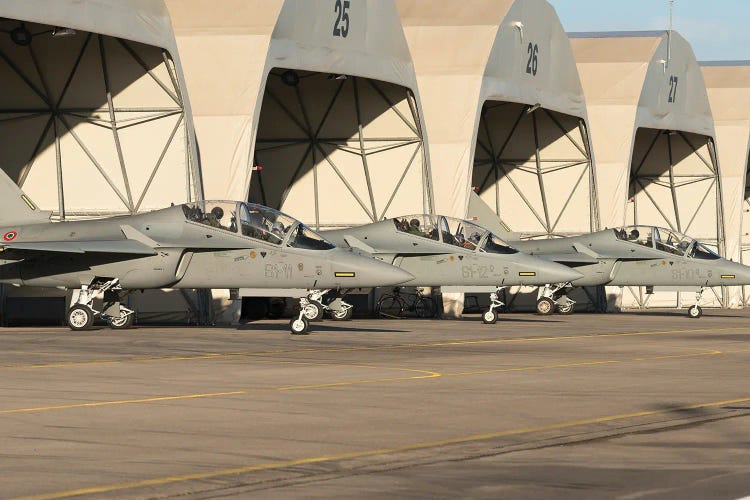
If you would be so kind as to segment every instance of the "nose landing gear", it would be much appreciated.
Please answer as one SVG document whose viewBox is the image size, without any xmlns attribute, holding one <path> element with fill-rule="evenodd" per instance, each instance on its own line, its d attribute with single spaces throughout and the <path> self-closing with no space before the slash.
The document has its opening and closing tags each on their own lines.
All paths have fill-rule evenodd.
<svg viewBox="0 0 750 500">
<path fill-rule="evenodd" d="M 688 308 L 688 317 L 695 319 L 700 318 L 703 314 L 702 308 L 698 305 L 702 297 L 704 289 L 702 286 L 697 293 L 696 291 L 696 299 L 695 304 Z"/>
<path fill-rule="evenodd" d="M 482 316 L 482 320 L 484 324 L 495 324 L 498 318 L 498 309 L 502 308 L 505 304 L 499 299 L 502 287 L 498 286 L 495 291 L 490 294 L 490 306 L 488 310 L 484 312 Z"/>
</svg>

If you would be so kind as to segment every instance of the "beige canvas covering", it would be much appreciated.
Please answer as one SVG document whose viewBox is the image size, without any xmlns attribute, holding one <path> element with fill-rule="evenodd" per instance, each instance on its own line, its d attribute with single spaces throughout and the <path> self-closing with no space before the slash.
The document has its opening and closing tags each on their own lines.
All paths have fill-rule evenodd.
<svg viewBox="0 0 750 500">
<path fill-rule="evenodd" d="M 581 137 L 578 125 L 585 127 L 586 106 L 569 43 L 553 8 L 545 0 L 471 0 L 463 2 L 437 2 L 426 0 L 396 0 L 415 64 L 425 118 L 425 127 L 430 146 L 431 167 L 434 175 L 435 204 L 438 212 L 465 217 L 468 204 L 468 193 L 473 181 L 487 202 L 513 230 L 535 235 L 584 232 L 592 229 L 592 213 L 597 209 L 587 189 L 582 186 L 580 193 L 568 199 L 591 160 L 585 135 Z M 540 191 L 537 171 L 545 166 L 534 162 L 539 155 L 544 162 L 564 158 L 583 157 L 575 174 L 561 172 Z M 556 112 L 555 120 L 563 121 L 564 133 L 545 115 Z M 503 170 L 496 180 L 487 167 L 492 165 Z M 538 127 L 541 144 L 534 144 L 533 126 Z M 474 166 L 488 171 L 477 177 Z M 548 205 L 542 214 L 543 199 Z"/>
<path fill-rule="evenodd" d="M 168 13 L 163 2 L 143 0 L 8 0 L 0 4 L 0 18 L 6 33 L 0 37 L 0 76 L 4 90 L 0 97 L 1 141 L 0 165 L 42 209 L 51 210 L 60 218 L 118 213 L 129 213 L 158 208 L 200 196 L 201 188 L 191 136 L 190 105 L 180 86 L 182 75 Z M 29 38 L 28 42 L 14 40 L 14 30 Z"/>
<path fill-rule="evenodd" d="M 393 1 L 387 0 L 256 0 L 252 1 L 168 0 L 193 106 L 207 198 L 253 199 L 283 210 L 317 227 L 362 224 L 388 216 L 429 210 L 429 182 L 419 118 L 419 102 L 412 62 Z M 285 72 L 300 80 L 292 84 L 284 83 Z"/>
<path fill-rule="evenodd" d="M 571 33 L 570 38 L 586 98 L 596 161 L 602 227 L 614 227 L 636 223 L 669 227 L 704 241 L 722 250 L 724 242 L 720 184 L 717 161 L 714 154 L 714 124 L 702 75 L 689 43 L 676 32 L 657 31 L 652 32 Z M 644 297 L 643 290 L 625 296 L 626 304 L 674 305 L 674 295 Z M 694 300 L 692 294 L 683 294 L 686 302 Z"/>
<path fill-rule="evenodd" d="M 704 77 L 715 125 L 717 140 L 717 153 L 720 160 L 726 234 L 726 257 L 738 262 L 750 263 L 747 253 L 750 246 L 750 217 L 745 216 L 750 207 L 747 195 L 747 180 L 748 158 L 750 151 L 750 61 L 719 61 L 701 63 L 701 69 Z M 740 287 L 734 287 L 729 292 L 728 303 L 729 307 L 742 307 L 746 302 L 745 295 Z"/>
</svg>

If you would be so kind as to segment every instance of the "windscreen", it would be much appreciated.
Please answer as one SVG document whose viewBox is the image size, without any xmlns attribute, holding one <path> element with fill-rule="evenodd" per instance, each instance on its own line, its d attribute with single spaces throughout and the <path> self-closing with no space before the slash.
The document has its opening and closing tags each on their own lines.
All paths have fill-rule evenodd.
<svg viewBox="0 0 750 500">
<path fill-rule="evenodd" d="M 479 250 L 488 253 L 503 254 L 513 254 L 518 253 L 518 250 L 509 245 L 504 241 L 493 234 L 490 233 L 488 237 L 483 245 Z"/>
<path fill-rule="evenodd" d="M 690 253 L 690 257 L 698 259 L 709 260 L 715 260 L 721 258 L 714 251 L 707 247 L 702 243 L 696 242 L 692 249 Z"/>
</svg>

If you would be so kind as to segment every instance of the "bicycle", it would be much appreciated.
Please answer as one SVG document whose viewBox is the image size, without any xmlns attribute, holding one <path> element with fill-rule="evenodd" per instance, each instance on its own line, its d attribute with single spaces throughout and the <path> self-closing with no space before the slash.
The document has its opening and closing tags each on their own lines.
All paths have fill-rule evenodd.
<svg viewBox="0 0 750 500">
<path fill-rule="evenodd" d="M 431 297 L 424 295 L 420 289 L 416 289 L 416 293 L 402 293 L 400 287 L 395 287 L 392 292 L 382 295 L 379 299 L 376 305 L 376 313 L 383 318 L 396 319 L 404 317 L 405 312 L 413 313 L 419 318 L 431 318 L 435 316 L 437 309 L 435 302 Z"/>
</svg>

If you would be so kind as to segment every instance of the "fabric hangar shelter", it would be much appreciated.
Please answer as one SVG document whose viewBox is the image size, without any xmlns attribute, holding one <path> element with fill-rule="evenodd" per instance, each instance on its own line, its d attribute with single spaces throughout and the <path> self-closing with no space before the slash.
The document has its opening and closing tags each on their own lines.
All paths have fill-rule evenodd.
<svg viewBox="0 0 750 500">
<path fill-rule="evenodd" d="M 192 133 L 190 106 L 184 91 L 182 72 L 168 13 L 162 0 L 6 0 L 0 3 L 0 80 L 4 86 L 0 98 L 0 166 L 40 209 L 53 211 L 53 219 L 60 220 L 136 213 L 202 198 L 199 168 Z M 65 312 L 65 291 L 5 288 L 3 321 L 60 321 Z M 182 318 L 190 308 L 181 298 L 180 305 L 166 309 L 179 311 Z M 150 303 L 150 294 L 133 296 Z M 155 305 L 154 317 L 163 317 Z M 149 317 L 145 309 L 140 319 Z"/>
<path fill-rule="evenodd" d="M 470 2 L 435 2 L 428 0 L 396 0 L 414 62 L 424 114 L 425 133 L 428 140 L 436 210 L 450 216 L 467 217 L 470 189 L 475 189 L 484 202 L 495 211 L 504 226 L 526 238 L 550 237 L 586 233 L 599 228 L 593 157 L 589 139 L 586 104 L 569 41 L 553 7 L 545 0 L 477 0 Z M 537 293 L 525 291 L 531 300 L 517 300 L 520 296 L 513 290 L 511 300 L 516 307 L 534 307 Z M 458 294 L 455 304 L 447 306 L 451 314 L 459 315 L 463 301 Z"/>
<path fill-rule="evenodd" d="M 587 129 L 585 101 L 568 39 L 552 6 L 545 0 L 482 0 L 470 2 L 432 2 L 428 0 L 396 0 L 415 64 L 425 118 L 425 128 L 430 147 L 431 166 L 434 178 L 435 204 L 439 212 L 454 216 L 466 217 L 469 190 L 473 187 L 509 228 L 528 237 L 574 234 L 595 230 L 598 226 L 593 164 Z"/>
<path fill-rule="evenodd" d="M 627 224 L 641 224 L 665 227 L 694 237 L 724 253 L 724 222 L 714 123 L 702 74 L 689 43 L 675 31 L 569 33 L 586 99 L 596 161 L 602 227 L 617 227 Z M 650 295 L 644 287 L 632 287 L 622 294 L 622 305 L 628 307 L 679 306 L 683 298 L 686 304 L 694 300 L 694 293 L 658 292 Z M 721 289 L 703 295 L 704 304 L 721 305 L 723 300 Z"/>
<path fill-rule="evenodd" d="M 207 197 L 247 199 L 285 211 L 316 228 L 345 227 L 373 222 L 390 216 L 428 212 L 432 209 L 430 179 L 422 129 L 420 105 L 413 65 L 394 3 L 390 0 L 345 1 L 341 0 L 168 0 L 193 107 Z"/>
<path fill-rule="evenodd" d="M 736 262 L 750 264 L 750 203 L 750 192 L 747 173 L 750 164 L 748 160 L 750 153 L 750 61 L 710 61 L 700 63 L 713 115 L 717 141 L 717 150 L 720 166 L 724 208 L 726 251 L 726 256 Z M 732 307 L 741 307 L 747 305 L 750 300 L 748 287 L 729 287 L 727 295 L 727 306 Z"/>
</svg>

